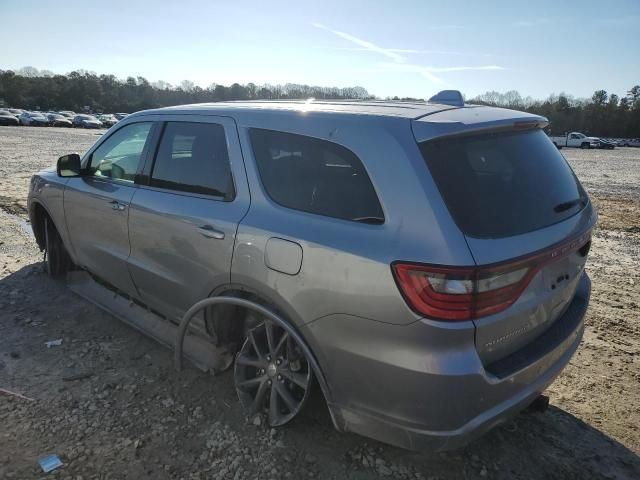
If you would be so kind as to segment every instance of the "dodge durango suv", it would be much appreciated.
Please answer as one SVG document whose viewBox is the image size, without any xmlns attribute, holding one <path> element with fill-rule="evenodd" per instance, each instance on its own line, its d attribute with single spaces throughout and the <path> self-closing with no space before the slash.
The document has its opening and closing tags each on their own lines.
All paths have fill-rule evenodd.
<svg viewBox="0 0 640 480">
<path fill-rule="evenodd" d="M 304 101 L 197 104 L 149 110 L 129 115 L 108 131 L 81 157 L 76 153 L 59 158 L 57 168 L 35 174 L 30 185 L 29 210 L 34 233 L 51 275 L 65 275 L 70 289 L 190 358 L 198 368 L 221 371 L 230 368 L 240 402 L 249 415 L 263 415 L 272 427 L 284 425 L 303 409 L 313 382 L 319 385 L 335 427 L 413 450 L 456 449 L 530 405 L 565 367 L 581 341 L 591 285 L 584 268 L 597 215 L 573 171 L 543 131 L 546 118 L 516 111 L 464 104 L 458 92 L 445 91 L 421 103 Z"/>
</svg>

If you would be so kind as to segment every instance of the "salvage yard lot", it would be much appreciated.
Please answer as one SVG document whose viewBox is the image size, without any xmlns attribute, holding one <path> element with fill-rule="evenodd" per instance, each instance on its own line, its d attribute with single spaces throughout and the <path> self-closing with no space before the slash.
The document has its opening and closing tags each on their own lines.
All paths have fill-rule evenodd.
<svg viewBox="0 0 640 480">
<path fill-rule="evenodd" d="M 365 479 L 383 477 L 408 479 L 447 478 L 640 478 L 640 218 L 640 149 L 622 148 L 610 151 L 567 149 L 562 150 L 601 212 L 587 268 L 594 284 L 584 341 L 568 367 L 548 390 L 552 407 L 545 413 L 524 413 L 460 451 L 416 455 L 359 437 L 335 432 L 317 393 L 301 417 L 282 430 L 271 430 L 244 418 L 228 372 L 214 377 L 189 367 L 179 374 L 172 369 L 172 353 L 72 294 L 62 283 L 48 279 L 43 270 L 41 257 L 25 223 L 27 190 L 31 173 L 52 165 L 60 154 L 84 151 L 97 140 L 96 132 L 46 128 L 0 128 L 0 387 L 26 396 L 34 400 L 0 394 L 0 478 L 43 478 L 36 459 L 47 454 L 58 454 L 66 466 L 47 476 L 82 479 L 335 478 Z M 62 345 L 47 348 L 44 342 L 62 338 Z"/>
</svg>

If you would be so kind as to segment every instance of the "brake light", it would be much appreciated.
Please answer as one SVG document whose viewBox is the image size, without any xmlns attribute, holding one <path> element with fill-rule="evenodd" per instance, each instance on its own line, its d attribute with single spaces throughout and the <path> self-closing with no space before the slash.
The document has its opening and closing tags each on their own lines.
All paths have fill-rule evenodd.
<svg viewBox="0 0 640 480">
<path fill-rule="evenodd" d="M 578 250 L 582 250 L 589 242 L 590 231 L 575 239 L 529 257 L 505 264 L 474 267 L 448 267 L 400 262 L 391 265 L 397 283 L 409 306 L 418 313 L 430 318 L 442 320 L 455 321 L 470 320 L 497 313 L 506 309 L 517 300 L 535 275 L 544 265 L 557 260 Z"/>
<path fill-rule="evenodd" d="M 527 121 L 515 121 L 513 125 L 515 129 L 530 129 L 537 128 L 540 124 L 540 122 L 536 121 L 531 121 L 525 120 Z"/>
</svg>

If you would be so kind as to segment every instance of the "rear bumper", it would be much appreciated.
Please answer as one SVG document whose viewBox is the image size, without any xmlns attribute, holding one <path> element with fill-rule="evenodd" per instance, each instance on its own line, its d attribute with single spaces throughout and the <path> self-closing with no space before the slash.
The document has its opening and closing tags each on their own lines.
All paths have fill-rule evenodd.
<svg viewBox="0 0 640 480">
<path fill-rule="evenodd" d="M 459 448 L 523 410 L 559 375 L 579 346 L 584 330 L 584 319 L 590 295 L 590 280 L 583 274 L 574 298 L 566 312 L 549 329 L 530 345 L 493 368 L 490 373 L 481 363 L 472 343 L 452 352 L 445 345 L 440 352 L 422 352 L 422 361 L 415 362 L 414 347 L 421 342 L 418 325 L 404 327 L 385 325 L 367 326 L 388 341 L 390 350 L 385 350 L 384 341 L 371 346 L 371 355 L 363 354 L 362 341 L 339 343 L 337 347 L 320 349 L 319 359 L 333 395 L 329 406 L 338 429 L 356 433 L 411 450 L 445 450 Z M 322 325 L 310 326 L 314 342 L 321 341 L 312 347 L 316 352 L 322 343 Z M 407 350 L 398 352 L 398 337 L 392 329 L 406 329 L 401 335 L 407 335 Z M 328 326 L 336 336 L 340 327 L 335 323 Z M 352 352 L 342 348 L 350 343 L 356 343 Z M 364 337 L 375 338 L 362 331 Z"/>
</svg>

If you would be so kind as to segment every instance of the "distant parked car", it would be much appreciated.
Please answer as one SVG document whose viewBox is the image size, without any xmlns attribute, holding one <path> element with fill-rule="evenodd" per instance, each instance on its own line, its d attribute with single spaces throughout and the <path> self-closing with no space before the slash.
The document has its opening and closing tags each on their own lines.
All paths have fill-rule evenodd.
<svg viewBox="0 0 640 480">
<path fill-rule="evenodd" d="M 114 115 L 115 117 L 118 121 L 123 119 L 127 117 L 130 114 L 124 113 L 115 113 Z"/>
<path fill-rule="evenodd" d="M 72 127 L 72 121 L 68 118 L 60 114 L 54 113 L 50 113 L 46 115 L 49 120 L 51 126 L 66 127 Z"/>
<path fill-rule="evenodd" d="M 77 115 L 73 118 L 72 125 L 73 127 L 86 128 L 100 128 L 104 125 L 95 117 L 91 115 Z"/>
<path fill-rule="evenodd" d="M 40 112 L 28 112 L 24 111 L 19 117 L 20 125 L 31 126 L 49 126 L 49 119 Z"/>
<path fill-rule="evenodd" d="M 10 108 L 6 109 L 12 114 L 13 114 L 16 116 L 22 115 L 21 114 L 25 111 L 22 109 Z"/>
<path fill-rule="evenodd" d="M 15 126 L 19 125 L 19 121 L 17 117 L 7 110 L 0 110 L 0 125 L 7 126 Z"/>
<path fill-rule="evenodd" d="M 619 146 L 632 147 L 640 147 L 640 138 L 635 138 L 637 139 L 624 139 L 619 142 Z"/>
<path fill-rule="evenodd" d="M 71 120 L 77 115 L 75 112 L 71 111 L 59 111 L 58 114 L 63 116 Z"/>
<path fill-rule="evenodd" d="M 616 146 L 616 142 L 606 139 L 600 139 L 597 148 L 602 149 L 614 149 Z"/>
<path fill-rule="evenodd" d="M 118 122 L 118 120 L 114 115 L 110 114 L 102 114 L 104 115 L 99 115 L 97 116 L 98 120 L 100 120 L 105 127 L 110 127 L 114 125 Z"/>
</svg>

